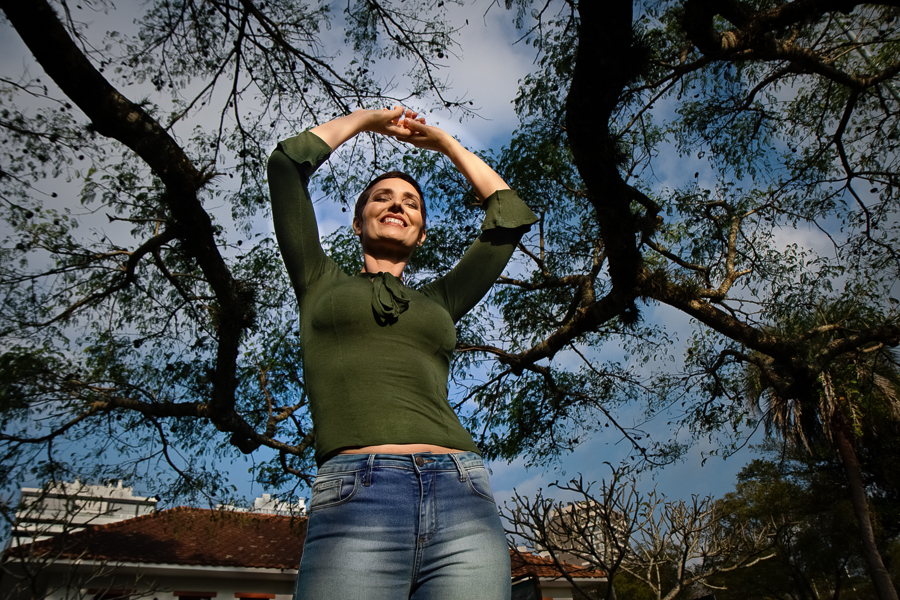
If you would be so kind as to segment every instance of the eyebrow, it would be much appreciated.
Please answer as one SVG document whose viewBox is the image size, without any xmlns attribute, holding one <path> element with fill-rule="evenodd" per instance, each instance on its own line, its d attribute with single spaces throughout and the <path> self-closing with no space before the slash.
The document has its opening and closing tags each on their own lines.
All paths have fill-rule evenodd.
<svg viewBox="0 0 900 600">
<path fill-rule="evenodd" d="M 400 198 L 407 199 L 407 198 L 416 200 L 418 203 L 421 199 L 415 192 L 403 191 Z M 385 188 L 381 188 L 373 193 L 374 196 L 379 196 L 387 194 L 390 192 L 392 193 L 392 190 Z"/>
</svg>

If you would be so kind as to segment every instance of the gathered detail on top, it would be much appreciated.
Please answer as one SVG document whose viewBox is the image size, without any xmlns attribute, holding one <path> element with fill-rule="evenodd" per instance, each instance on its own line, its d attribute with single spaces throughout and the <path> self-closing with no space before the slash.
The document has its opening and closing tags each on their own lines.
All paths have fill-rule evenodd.
<svg viewBox="0 0 900 600">
<path fill-rule="evenodd" d="M 403 288 L 403 284 L 392 274 L 388 272 L 380 272 L 376 273 L 362 272 L 361 275 L 370 277 L 373 283 L 372 298 L 372 308 L 379 325 L 389 325 L 398 321 L 400 315 L 409 307 L 410 298 Z"/>
</svg>

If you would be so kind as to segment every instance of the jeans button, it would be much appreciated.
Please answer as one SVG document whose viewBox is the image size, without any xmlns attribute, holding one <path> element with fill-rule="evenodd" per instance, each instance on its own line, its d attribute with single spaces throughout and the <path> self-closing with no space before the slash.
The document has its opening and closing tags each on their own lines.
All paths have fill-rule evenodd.
<svg viewBox="0 0 900 600">
<path fill-rule="evenodd" d="M 415 458 L 415 462 L 418 467 L 423 467 L 425 463 L 424 457 L 420 456 L 416 456 Z"/>
</svg>

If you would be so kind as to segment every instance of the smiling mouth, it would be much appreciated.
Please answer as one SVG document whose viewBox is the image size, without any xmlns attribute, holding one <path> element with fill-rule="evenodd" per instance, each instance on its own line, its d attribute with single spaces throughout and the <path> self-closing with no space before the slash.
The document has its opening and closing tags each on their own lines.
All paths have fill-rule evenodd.
<svg viewBox="0 0 900 600">
<path fill-rule="evenodd" d="M 387 224 L 395 224 L 403 227 L 407 226 L 405 222 L 398 218 L 389 216 L 384 218 L 381 222 Z"/>
</svg>

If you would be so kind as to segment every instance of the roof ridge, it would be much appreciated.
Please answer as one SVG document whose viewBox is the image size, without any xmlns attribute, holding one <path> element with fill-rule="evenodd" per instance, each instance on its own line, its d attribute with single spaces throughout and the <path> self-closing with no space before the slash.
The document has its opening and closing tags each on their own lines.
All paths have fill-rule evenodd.
<svg viewBox="0 0 900 600">
<path fill-rule="evenodd" d="M 521 550 L 517 548 L 510 548 L 511 559 L 518 559 L 521 564 L 512 564 L 513 572 L 517 569 L 521 569 L 526 572 L 537 573 L 536 569 L 551 569 L 556 572 L 556 576 L 564 576 L 555 562 L 550 556 L 540 556 L 540 554 L 529 550 Z M 594 565 L 578 565 L 568 561 L 558 558 L 560 566 L 571 576 L 601 577 L 605 577 L 606 573 L 601 569 Z"/>
<path fill-rule="evenodd" d="M 140 522 L 161 519 L 170 514 L 189 513 L 195 513 L 206 514 L 210 517 L 217 514 L 226 515 L 245 515 L 249 517 L 282 518 L 286 519 L 305 518 L 305 515 L 276 515 L 256 513 L 249 511 L 240 511 L 220 509 L 212 509 L 182 505 L 174 507 L 158 510 L 142 515 L 135 516 L 104 524 L 79 524 L 77 530 L 64 532 L 51 538 L 33 541 L 26 544 L 21 544 L 17 547 L 31 547 L 39 550 L 45 546 L 52 546 L 62 539 L 78 541 L 78 539 L 124 528 L 132 528 Z"/>
<path fill-rule="evenodd" d="M 155 517 L 163 511 L 155 510 L 149 513 L 115 521 L 103 524 L 87 524 L 83 530 L 73 532 L 67 535 L 73 536 L 88 532 L 92 532 L 102 530 L 109 530 L 122 523 L 131 522 L 150 519 Z"/>
<path fill-rule="evenodd" d="M 97 560 L 120 559 L 151 564 L 172 564 L 288 569 L 295 568 L 300 559 L 307 518 L 296 515 L 277 515 L 186 506 L 179 506 L 103 525 L 91 527 L 65 535 L 16 547 L 15 554 L 35 553 L 63 557 L 92 557 Z"/>
</svg>

